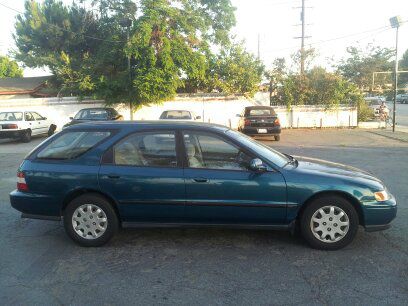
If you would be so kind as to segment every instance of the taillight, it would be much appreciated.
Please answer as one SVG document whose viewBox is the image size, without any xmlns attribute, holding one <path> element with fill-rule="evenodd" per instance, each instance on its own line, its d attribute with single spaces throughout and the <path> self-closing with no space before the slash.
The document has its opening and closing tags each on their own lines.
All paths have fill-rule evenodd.
<svg viewBox="0 0 408 306">
<path fill-rule="evenodd" d="M 274 122 L 275 125 L 280 125 L 280 121 L 279 118 L 276 118 Z"/>
<path fill-rule="evenodd" d="M 250 120 L 249 119 L 245 119 L 244 122 L 244 126 L 249 126 L 250 124 Z"/>
<path fill-rule="evenodd" d="M 28 186 L 25 179 L 25 174 L 22 172 L 18 172 L 17 175 L 17 189 L 20 191 L 28 191 Z"/>
<path fill-rule="evenodd" d="M 17 129 L 18 127 L 18 125 L 16 124 L 3 124 L 3 129 Z"/>
</svg>

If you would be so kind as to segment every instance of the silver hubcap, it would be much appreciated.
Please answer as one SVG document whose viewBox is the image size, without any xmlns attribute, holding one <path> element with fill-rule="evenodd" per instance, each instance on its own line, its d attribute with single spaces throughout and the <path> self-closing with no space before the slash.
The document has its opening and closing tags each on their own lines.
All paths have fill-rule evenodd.
<svg viewBox="0 0 408 306">
<path fill-rule="evenodd" d="M 108 225 L 106 214 L 101 208 L 96 205 L 92 204 L 84 204 L 77 208 L 74 213 L 72 217 L 72 225 L 76 233 L 83 238 L 88 239 L 96 239 L 102 236 L 106 230 Z"/>
<path fill-rule="evenodd" d="M 339 241 L 344 238 L 347 233 L 349 229 L 349 219 L 347 215 L 341 208 L 334 206 L 324 206 L 316 211 L 311 218 L 310 227 L 313 234 L 317 239 L 326 243 L 331 243 Z"/>
</svg>

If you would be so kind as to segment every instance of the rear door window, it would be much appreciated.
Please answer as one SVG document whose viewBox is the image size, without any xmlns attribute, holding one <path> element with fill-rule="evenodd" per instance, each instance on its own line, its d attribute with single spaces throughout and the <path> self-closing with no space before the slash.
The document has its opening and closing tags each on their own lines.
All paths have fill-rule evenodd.
<svg viewBox="0 0 408 306">
<path fill-rule="evenodd" d="M 99 143 L 107 138 L 111 135 L 111 131 L 70 131 L 72 132 L 67 132 L 56 138 L 52 141 L 44 148 L 37 154 L 37 158 L 42 159 L 59 159 L 61 160 L 77 158 L 78 157 L 91 149 Z"/>
<path fill-rule="evenodd" d="M 147 132 L 145 133 L 139 133 L 131 135 L 120 142 L 114 147 L 114 161 L 116 165 L 142 166 L 143 167 L 177 167 L 176 142 L 174 132 Z"/>
</svg>

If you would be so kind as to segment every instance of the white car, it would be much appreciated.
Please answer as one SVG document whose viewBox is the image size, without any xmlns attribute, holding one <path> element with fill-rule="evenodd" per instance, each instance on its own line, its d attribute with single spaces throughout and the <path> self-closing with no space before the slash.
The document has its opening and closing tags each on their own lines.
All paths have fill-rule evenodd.
<svg viewBox="0 0 408 306">
<path fill-rule="evenodd" d="M 31 136 L 44 134 L 50 136 L 54 133 L 56 129 L 56 125 L 51 122 L 45 117 L 42 116 L 36 112 L 32 111 L 20 111 L 13 110 L 9 111 L 4 111 L 0 112 L 0 138 L 10 138 L 19 139 L 23 142 L 30 142 Z"/>
<path fill-rule="evenodd" d="M 187 121 L 193 121 L 201 119 L 201 116 L 195 116 L 193 112 L 185 110 L 166 110 L 161 114 L 160 119 L 163 120 L 168 120 Z"/>
</svg>

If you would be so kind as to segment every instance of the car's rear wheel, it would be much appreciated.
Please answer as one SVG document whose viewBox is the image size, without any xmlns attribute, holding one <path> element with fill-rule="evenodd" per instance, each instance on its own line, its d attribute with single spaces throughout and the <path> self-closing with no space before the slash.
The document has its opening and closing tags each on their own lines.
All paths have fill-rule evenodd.
<svg viewBox="0 0 408 306">
<path fill-rule="evenodd" d="M 117 232 L 119 225 L 118 217 L 110 202 L 100 195 L 91 193 L 82 195 L 76 198 L 69 203 L 64 211 L 64 227 L 69 237 L 82 246 L 91 247 L 101 246 L 109 241 Z"/>
<path fill-rule="evenodd" d="M 29 129 L 23 131 L 20 137 L 20 140 L 25 143 L 27 143 L 31 141 L 31 135 L 32 137 L 31 130 Z"/>
<path fill-rule="evenodd" d="M 317 198 L 308 205 L 303 212 L 301 218 L 301 231 L 303 236 L 313 248 L 325 250 L 334 250 L 342 248 L 352 242 L 357 232 L 359 223 L 358 215 L 355 209 L 351 203 L 342 197 L 334 195 L 330 195 Z"/>
</svg>

